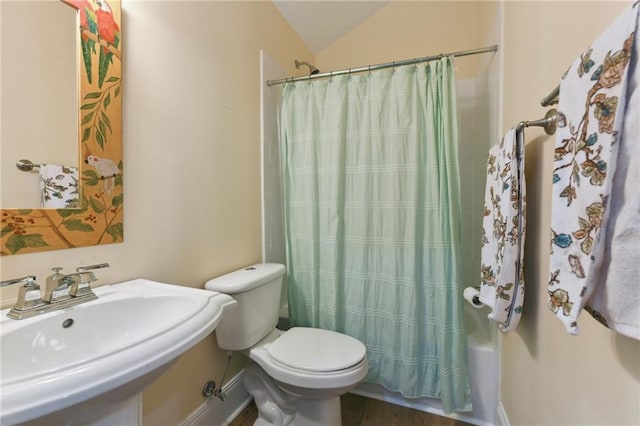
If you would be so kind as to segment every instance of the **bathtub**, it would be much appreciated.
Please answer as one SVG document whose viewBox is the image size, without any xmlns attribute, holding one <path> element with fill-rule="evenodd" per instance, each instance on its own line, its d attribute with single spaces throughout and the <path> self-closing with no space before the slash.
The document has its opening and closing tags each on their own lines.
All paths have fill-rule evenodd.
<svg viewBox="0 0 640 426">
<path fill-rule="evenodd" d="M 494 425 L 496 421 L 496 412 L 499 401 L 498 389 L 499 385 L 499 358 L 496 347 L 497 335 L 497 330 L 487 318 L 489 312 L 488 308 L 477 309 L 465 302 L 465 324 L 467 335 L 468 357 L 473 410 L 467 422 L 480 425 Z"/>
<path fill-rule="evenodd" d="M 398 393 L 388 391 L 378 384 L 364 383 L 360 384 L 352 393 L 435 414 L 449 417 L 477 425 L 494 425 L 498 403 L 498 388 L 499 380 L 498 355 L 493 342 L 496 338 L 494 329 L 487 318 L 488 312 L 487 308 L 476 309 L 466 302 L 464 305 L 465 325 L 467 336 L 468 357 L 473 411 L 468 413 L 453 413 L 449 415 L 444 414 L 439 400 L 430 398 L 405 399 Z"/>
</svg>

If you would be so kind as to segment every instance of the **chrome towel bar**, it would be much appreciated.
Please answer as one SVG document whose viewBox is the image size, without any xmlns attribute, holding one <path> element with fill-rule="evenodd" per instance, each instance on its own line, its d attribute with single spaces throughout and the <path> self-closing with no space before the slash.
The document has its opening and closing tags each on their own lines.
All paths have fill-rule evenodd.
<svg viewBox="0 0 640 426">
<path fill-rule="evenodd" d="M 32 162 L 29 160 L 25 159 L 21 159 L 16 162 L 16 167 L 20 170 L 26 172 L 32 171 L 35 169 L 39 169 L 41 165 L 42 164 L 37 164 Z"/>
<path fill-rule="evenodd" d="M 517 130 L 520 131 L 526 127 L 543 127 L 546 134 L 551 135 L 555 134 L 559 123 L 562 119 L 562 115 L 555 109 L 549 109 L 546 114 L 544 118 L 538 120 L 532 121 L 523 121 L 518 124 Z"/>
</svg>

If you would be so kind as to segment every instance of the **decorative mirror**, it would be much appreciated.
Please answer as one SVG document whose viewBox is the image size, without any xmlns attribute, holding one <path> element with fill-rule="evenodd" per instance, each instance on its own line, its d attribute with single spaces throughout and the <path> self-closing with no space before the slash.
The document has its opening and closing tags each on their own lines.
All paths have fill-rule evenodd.
<svg viewBox="0 0 640 426">
<path fill-rule="evenodd" d="M 57 164 L 57 159 L 33 157 L 22 163 L 20 170 L 14 166 L 12 172 L 30 175 L 29 189 L 36 187 L 43 203 L 61 198 L 63 208 L 17 208 L 13 205 L 1 205 L 0 255 L 8 255 L 123 242 L 123 185 L 121 80 L 122 70 L 121 7 L 120 0 L 63 0 L 57 6 L 66 8 L 70 6 L 76 10 L 75 53 L 74 58 L 78 101 L 73 108 L 77 115 L 77 128 L 72 139 L 77 138 L 79 165 Z M 37 9 L 45 2 L 2 2 L 3 51 L 10 51 L 5 46 L 5 22 L 13 19 L 6 5 L 19 4 Z M 3 63 L 10 64 L 11 69 L 24 70 L 33 68 L 33 59 L 26 63 L 6 62 L 3 52 Z M 60 138 L 52 133 L 58 130 L 55 125 L 51 125 L 47 142 L 56 144 L 54 151 L 63 151 L 57 144 Z M 9 140 L 3 130 L 2 145 L 3 157 L 14 150 L 5 149 L 5 143 L 20 144 L 20 140 Z M 12 101 L 6 99 L 3 91 L 3 127 Z M 43 36 L 22 27 L 21 38 Z M 2 191 L 14 184 L 14 179 L 8 179 L 3 171 Z M 24 123 L 36 123 L 43 120 L 34 113 L 24 119 Z M 30 125 L 25 125 L 19 137 L 30 137 Z M 55 95 L 55 90 L 48 90 L 38 95 L 49 99 Z M 23 191 L 24 182 L 13 185 L 17 192 Z M 54 72 L 47 67 L 38 67 L 40 73 Z M 12 83 L 3 78 L 3 88 Z M 10 159 L 18 162 L 24 158 Z M 15 86 L 25 88 L 24 83 Z"/>
</svg>

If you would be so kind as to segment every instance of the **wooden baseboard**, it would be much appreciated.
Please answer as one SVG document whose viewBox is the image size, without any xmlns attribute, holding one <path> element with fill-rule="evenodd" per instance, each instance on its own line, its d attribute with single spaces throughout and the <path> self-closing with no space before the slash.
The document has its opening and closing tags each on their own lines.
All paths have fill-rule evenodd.
<svg viewBox="0 0 640 426">
<path fill-rule="evenodd" d="M 222 401 L 215 397 L 211 397 L 204 402 L 179 425 L 181 426 L 198 426 L 219 425 L 226 426 L 251 402 L 252 398 L 245 389 L 242 383 L 242 378 L 244 374 L 243 369 L 223 386 L 223 391 L 226 395 L 225 401 Z"/>
</svg>

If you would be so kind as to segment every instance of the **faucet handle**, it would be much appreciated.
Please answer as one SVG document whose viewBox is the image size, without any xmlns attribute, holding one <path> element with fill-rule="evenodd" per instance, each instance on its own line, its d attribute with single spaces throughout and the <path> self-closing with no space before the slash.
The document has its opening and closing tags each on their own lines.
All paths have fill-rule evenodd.
<svg viewBox="0 0 640 426">
<path fill-rule="evenodd" d="M 25 306 L 35 304 L 33 303 L 41 304 L 40 290 L 40 286 L 37 284 L 35 276 L 29 276 L 27 280 L 20 290 L 18 300 L 22 299 L 25 303 Z"/>
<path fill-rule="evenodd" d="M 52 275 L 56 276 L 62 274 L 59 272 L 63 270 L 63 267 L 54 267 L 50 269 L 55 273 Z"/>
<path fill-rule="evenodd" d="M 37 284 L 35 276 L 26 276 L 21 281 L 15 280 L 12 281 L 23 282 L 25 283 L 20 287 L 17 299 L 14 306 L 7 315 L 10 318 L 15 319 L 19 319 L 23 318 L 22 311 L 35 309 L 43 304 L 40 291 L 40 286 Z"/>
<path fill-rule="evenodd" d="M 104 268 L 111 266 L 107 263 L 103 263 L 94 265 L 84 266 L 76 268 L 76 273 L 71 275 L 75 276 L 74 283 L 70 286 L 69 295 L 74 298 L 82 296 L 96 298 L 96 297 L 91 288 L 91 282 L 98 280 L 92 270 Z"/>
<path fill-rule="evenodd" d="M 20 278 L 12 279 L 0 282 L 0 287 L 3 287 L 16 284 L 23 283 L 27 286 L 35 284 L 36 280 L 36 276 L 27 276 Z"/>
<path fill-rule="evenodd" d="M 91 270 L 105 268 L 110 266 L 109 263 L 102 263 L 100 264 L 91 265 L 87 266 L 83 266 L 76 268 L 76 272 L 85 272 Z"/>
</svg>

